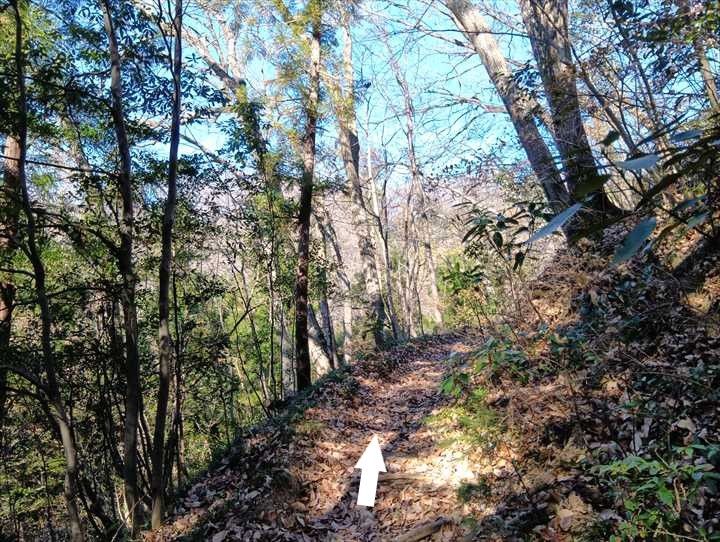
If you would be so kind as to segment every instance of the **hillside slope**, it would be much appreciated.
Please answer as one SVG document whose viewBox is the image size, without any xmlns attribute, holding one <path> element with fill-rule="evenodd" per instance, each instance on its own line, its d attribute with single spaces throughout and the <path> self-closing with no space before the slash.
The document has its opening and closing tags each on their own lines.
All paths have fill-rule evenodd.
<svg viewBox="0 0 720 542">
<path fill-rule="evenodd" d="M 307 408 L 254 432 L 180 500 L 174 517 L 162 531 L 146 535 L 148 540 L 340 540 L 344 541 L 391 540 L 720 540 L 719 444 L 720 334 L 717 299 L 720 281 L 715 260 L 704 262 L 705 280 L 688 288 L 652 257 L 617 268 L 607 265 L 613 240 L 602 249 L 582 254 L 561 253 L 544 274 L 527 286 L 527 301 L 516 314 L 500 316 L 482 334 L 460 333 L 416 340 L 362 361 L 318 387 L 304 403 Z M 356 507 L 359 473 L 353 467 L 373 434 L 379 435 L 389 473 L 381 476 L 375 508 Z"/>
</svg>

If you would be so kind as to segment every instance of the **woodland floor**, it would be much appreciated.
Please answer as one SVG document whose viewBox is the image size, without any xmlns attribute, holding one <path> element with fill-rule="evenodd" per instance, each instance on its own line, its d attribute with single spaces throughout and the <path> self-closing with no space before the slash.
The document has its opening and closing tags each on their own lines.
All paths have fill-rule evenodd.
<svg viewBox="0 0 720 542">
<path fill-rule="evenodd" d="M 720 540 L 720 312 L 720 264 L 717 255 L 703 263 L 704 282 L 688 294 L 661 263 L 644 262 L 619 268 L 607 266 L 607 255 L 564 255 L 529 287 L 534 309 L 519 313 L 507 326 L 510 336 L 490 327 L 483 333 L 458 333 L 419 338 L 381 353 L 373 353 L 330 375 L 276 418 L 242 436 L 223 459 L 176 501 L 174 514 L 164 529 L 146 534 L 145 541 L 396 541 L 544 540 L 556 542 L 614 540 Z M 375 507 L 356 506 L 360 473 L 355 464 L 374 434 L 378 434 L 388 472 L 380 477 Z"/>
<path fill-rule="evenodd" d="M 227 456 L 219 467 L 197 482 L 177 508 L 176 515 L 162 531 L 146 535 L 146 540 L 336 540 L 340 541 L 419 540 L 429 535 L 434 540 L 459 540 L 469 532 L 460 524 L 464 515 L 483 515 L 482 504 L 461 502 L 458 490 L 474 476 L 465 453 L 443 444 L 444 435 L 426 421 L 450 402 L 440 391 L 441 382 L 449 367 L 448 360 L 456 364 L 478 344 L 474 336 L 447 335 L 415 341 L 357 365 L 319 387 L 309 401 L 311 406 L 282 426 L 268 424 Z M 374 509 L 356 505 L 359 472 L 353 468 L 374 433 L 379 437 L 388 473 L 381 473 Z"/>
</svg>

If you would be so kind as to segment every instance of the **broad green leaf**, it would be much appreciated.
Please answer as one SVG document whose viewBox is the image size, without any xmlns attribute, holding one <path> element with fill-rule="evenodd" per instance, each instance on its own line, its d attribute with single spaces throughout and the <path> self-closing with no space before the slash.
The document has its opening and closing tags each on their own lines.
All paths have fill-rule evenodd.
<svg viewBox="0 0 720 542">
<path fill-rule="evenodd" d="M 656 492 L 657 496 L 661 502 L 668 506 L 672 507 L 674 503 L 674 494 L 665 486 L 663 485 L 658 488 Z"/>
<path fill-rule="evenodd" d="M 531 243 L 543 238 L 555 232 L 560 228 L 578 212 L 579 212 L 582 207 L 582 203 L 576 203 L 555 216 L 552 220 L 542 228 L 534 233 L 525 243 Z"/>
<path fill-rule="evenodd" d="M 497 248 L 501 248 L 503 245 L 503 237 L 501 233 L 499 232 L 494 232 L 493 237 L 493 241 Z"/>
<path fill-rule="evenodd" d="M 616 264 L 626 261 L 636 254 L 643 246 L 645 242 L 655 229 L 657 221 L 654 216 L 639 223 L 625 238 L 617 250 L 614 257 L 613 263 Z"/>
<path fill-rule="evenodd" d="M 525 257 L 525 253 L 520 251 L 519 251 L 515 254 L 514 261 L 513 270 L 515 270 L 519 269 L 522 265 L 524 261 Z"/>
<path fill-rule="evenodd" d="M 650 169 L 656 165 L 660 157 L 656 154 L 650 154 L 624 161 L 617 162 L 617 166 L 623 169 L 634 171 L 638 171 L 644 169 Z"/>
<path fill-rule="evenodd" d="M 631 499 L 626 499 L 623 504 L 626 510 L 630 512 L 633 512 L 639 508 L 639 504 L 635 501 Z"/>
</svg>

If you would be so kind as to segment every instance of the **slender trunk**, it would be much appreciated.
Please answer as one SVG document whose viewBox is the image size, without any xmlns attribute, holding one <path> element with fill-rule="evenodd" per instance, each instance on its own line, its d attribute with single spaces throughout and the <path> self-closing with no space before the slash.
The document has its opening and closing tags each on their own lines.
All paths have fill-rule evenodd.
<svg viewBox="0 0 720 542">
<path fill-rule="evenodd" d="M 330 356 L 331 365 L 334 370 L 339 364 L 337 350 L 337 346 L 335 338 L 335 332 L 331 313 L 328 298 L 328 293 L 327 282 L 324 280 L 321 298 L 319 302 L 319 306 L 322 323 L 322 328 L 328 343 L 328 352 Z M 330 257 L 328 244 L 326 236 L 323 234 L 323 245 L 324 255 L 327 260 Z"/>
<path fill-rule="evenodd" d="M 351 346 L 353 334 L 353 319 L 351 298 L 347 295 L 343 300 L 343 363 L 349 365 L 352 361 L 352 353 Z M 348 348 L 344 347 L 347 342 Z"/>
<path fill-rule="evenodd" d="M 332 359 L 329 348 L 329 342 L 320 324 L 317 319 L 315 312 L 311 304 L 308 307 L 309 343 L 310 355 L 315 374 L 320 377 L 326 374 L 334 368 Z"/>
<path fill-rule="evenodd" d="M 352 356 L 352 308 L 351 299 L 352 293 L 350 280 L 347 274 L 345 265 L 340 247 L 331 217 L 325 210 L 322 214 L 316 214 L 316 221 L 323 237 L 326 247 L 328 244 L 332 247 L 335 257 L 337 278 L 342 285 L 343 297 L 343 362 L 347 364 L 350 363 Z"/>
<path fill-rule="evenodd" d="M 161 256 L 159 274 L 158 308 L 159 324 L 158 330 L 159 344 L 159 388 L 153 440 L 151 488 L 152 510 L 151 524 L 153 528 L 160 528 L 164 515 L 164 496 L 166 484 L 165 470 L 165 430 L 172 372 L 171 368 L 173 349 L 170 328 L 170 303 L 169 299 L 171 271 L 173 261 L 172 238 L 176 207 L 179 140 L 180 136 L 180 119 L 182 92 L 181 85 L 182 63 L 182 25 L 183 7 L 182 0 L 176 0 L 174 17 L 172 25 L 174 36 L 174 50 L 171 54 L 172 62 L 171 70 L 173 83 L 172 115 L 170 133 L 169 167 L 168 174 L 168 191 L 164 210 L 161 237 Z"/>
<path fill-rule="evenodd" d="M 411 293 L 416 290 L 414 285 L 415 275 L 415 267 L 417 263 L 417 255 L 416 244 L 411 235 L 414 230 L 411 210 L 414 188 L 412 183 L 409 188 L 404 208 L 404 226 L 403 230 L 404 242 L 404 252 L 407 258 L 405 266 L 405 281 L 402 287 L 403 307 L 406 318 L 407 329 L 410 337 L 414 337 L 418 335 L 417 329 L 415 325 L 414 312 L 411 301 Z"/>
<path fill-rule="evenodd" d="M 309 85 L 306 108 L 306 123 L 302 141 L 303 167 L 299 206 L 298 229 L 298 257 L 295 294 L 296 310 L 295 318 L 296 378 L 298 391 L 305 389 L 311 385 L 311 373 L 308 330 L 308 278 L 310 250 L 310 229 L 315 161 L 315 145 L 318 115 L 320 64 L 321 16 L 319 9 L 313 18 L 310 45 Z"/>
<path fill-rule="evenodd" d="M 0 192 L 0 255 L 9 260 L 16 247 L 16 239 L 18 231 L 18 206 L 20 189 L 19 184 L 19 171 L 21 154 L 19 141 L 15 136 L 8 134 L 5 141 L 4 150 L 4 172 L 3 179 L 4 183 Z M 15 286 L 9 273 L 0 272 L 0 317 L 0 359 L 11 359 L 5 352 L 10 345 L 12 314 L 14 308 Z M 0 427 L 3 423 L 5 411 L 7 369 L 3 367 L 0 371 Z"/>
<path fill-rule="evenodd" d="M 258 376 L 265 401 L 269 401 L 271 396 L 271 392 L 268 388 L 268 380 L 266 376 L 264 358 L 261 346 L 261 342 L 255 322 L 254 309 L 252 305 L 251 293 L 248 287 L 248 283 L 246 275 L 246 265 L 243 257 L 242 262 L 242 268 L 238 271 L 241 278 L 242 298 L 244 306 L 250 327 L 251 334 L 256 360 L 256 364 Z M 237 285 L 237 276 L 235 279 Z"/>
<path fill-rule="evenodd" d="M 384 273 L 386 297 L 385 301 L 387 308 L 391 324 L 394 340 L 400 339 L 400 330 L 397 319 L 397 315 L 394 305 L 394 291 L 392 279 L 392 266 L 389 253 L 388 238 L 388 234 L 383 222 L 383 210 L 387 208 L 384 204 L 381 206 L 379 200 L 374 176 L 372 168 L 372 152 L 370 144 L 368 142 L 367 157 L 368 181 L 376 228 L 377 245 L 382 247 L 382 258 Z"/>
<path fill-rule="evenodd" d="M 334 95 L 334 104 L 338 126 L 340 152 L 344 165 L 354 210 L 352 214 L 353 228 L 356 234 L 361 261 L 362 272 L 369 311 L 367 318 L 373 331 L 373 339 L 376 347 L 381 348 L 385 343 L 384 330 L 386 313 L 381 291 L 376 256 L 376 248 L 373 243 L 369 212 L 366 207 L 360 173 L 359 157 L 360 151 L 355 110 L 354 83 L 354 76 L 352 60 L 352 42 L 347 14 L 342 25 L 344 46 L 343 55 L 344 89 L 335 84 Z"/>
<path fill-rule="evenodd" d="M 33 271 L 37 299 L 40 310 L 41 326 L 41 341 L 44 369 L 47 382 L 47 402 L 43 399 L 44 406 L 51 422 L 58 431 L 65 458 L 64 498 L 67 509 L 71 541 L 81 542 L 85 539 L 77 501 L 78 495 L 78 460 L 74 432 L 64 403 L 63 403 L 51 339 L 52 325 L 52 316 L 48 299 L 45 278 L 45 269 L 37 242 L 37 228 L 28 189 L 25 167 L 27 152 L 27 102 L 26 98 L 23 24 L 19 0 L 11 0 L 15 18 L 15 60 L 19 118 L 17 143 L 19 152 L 17 161 L 16 178 L 20 191 L 27 232 L 27 252 Z"/>
<path fill-rule="evenodd" d="M 178 307 L 178 300 L 175 276 L 175 272 L 173 269 L 172 274 L 173 316 L 175 331 L 174 351 L 175 356 L 174 373 L 174 403 L 172 428 L 172 444 L 168 453 L 171 462 L 174 461 L 178 488 L 182 487 L 183 481 L 186 471 L 184 459 L 185 452 L 184 449 L 185 444 L 184 439 L 184 421 L 182 413 L 183 395 L 184 386 L 182 364 L 182 344 L 183 338 L 181 332 L 180 317 Z"/>
<path fill-rule="evenodd" d="M 720 113 L 720 95 L 717 88 L 715 77 L 709 62 L 705 47 L 700 39 L 696 39 L 693 43 L 693 45 L 709 104 L 712 110 L 717 113 Z"/>
<path fill-rule="evenodd" d="M 415 149 L 414 125 L 415 119 L 415 111 L 408 83 L 395 57 L 390 55 L 390 65 L 403 97 L 405 121 L 405 129 L 411 178 L 411 182 L 418 201 L 418 215 L 420 219 L 420 226 L 416 231 L 419 235 L 419 239 L 424 249 L 426 264 L 428 268 L 428 278 L 430 289 L 430 313 L 437 329 L 442 327 L 442 315 L 440 309 L 439 291 L 437 285 L 436 269 L 432 250 L 430 234 L 430 223 L 427 211 L 427 203 L 422 178 L 422 173 L 418 164 Z"/>
<path fill-rule="evenodd" d="M 467 0 L 445 0 L 445 4 L 452 13 L 456 25 L 465 34 L 468 41 L 479 56 L 488 74 L 510 117 L 520 142 L 526 154 L 534 172 L 541 184 L 549 204 L 556 213 L 561 211 L 569 205 L 571 198 L 563 182 L 550 151 L 533 120 L 539 105 L 529 94 L 518 87 L 507 61 L 501 52 L 497 42 L 493 37 L 491 30 L 478 10 Z"/>
<path fill-rule="evenodd" d="M 292 336 L 288 328 L 286 314 L 281 305 L 280 320 L 280 344 L 282 372 L 283 398 L 291 397 L 296 391 L 295 381 L 294 360 L 294 354 L 292 346 L 293 342 Z"/>
<path fill-rule="evenodd" d="M 126 354 L 126 386 L 124 432 L 123 471 L 125 498 L 129 516 L 127 519 L 132 535 L 136 534 L 140 524 L 140 495 L 138 486 L 137 455 L 138 428 L 141 411 L 140 366 L 137 339 L 137 311 L 135 295 L 136 283 L 133 260 L 134 224 L 134 208 L 131 177 L 132 165 L 123 109 L 123 94 L 121 70 L 121 59 L 109 0 L 103 0 L 102 5 L 104 20 L 104 26 L 108 39 L 111 81 L 110 86 L 112 98 L 111 111 L 120 159 L 120 170 L 118 176 L 118 181 L 122 204 L 121 220 L 119 225 L 120 235 L 120 245 L 117 258 L 118 266 L 122 279 L 120 297 L 123 310 L 123 319 Z"/>
</svg>

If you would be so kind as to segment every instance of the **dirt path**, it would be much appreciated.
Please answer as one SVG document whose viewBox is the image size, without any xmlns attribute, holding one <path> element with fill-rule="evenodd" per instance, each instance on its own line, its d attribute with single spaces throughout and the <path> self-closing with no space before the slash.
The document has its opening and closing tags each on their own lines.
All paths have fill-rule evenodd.
<svg viewBox="0 0 720 542">
<path fill-rule="evenodd" d="M 317 392 L 312 406 L 291 424 L 292 429 L 267 428 L 251 439 L 243 450 L 237 450 L 225 459 L 222 466 L 197 483 L 184 499 L 177 516 L 165 530 L 147 537 L 152 540 L 307 540 L 350 541 L 394 540 L 403 535 L 417 534 L 426 525 L 433 540 L 458 540 L 464 531 L 459 524 L 468 507 L 458 500 L 458 487 L 473 476 L 466 459 L 451 447 L 439 447 L 442 439 L 425 420 L 448 402 L 438 390 L 450 359 L 456 362 L 469 350 L 467 342 L 454 335 L 416 342 L 354 367 L 348 378 L 327 384 Z M 388 473 L 381 474 L 375 508 L 356 506 L 359 473 L 353 467 L 374 433 L 379 437 Z"/>
</svg>

